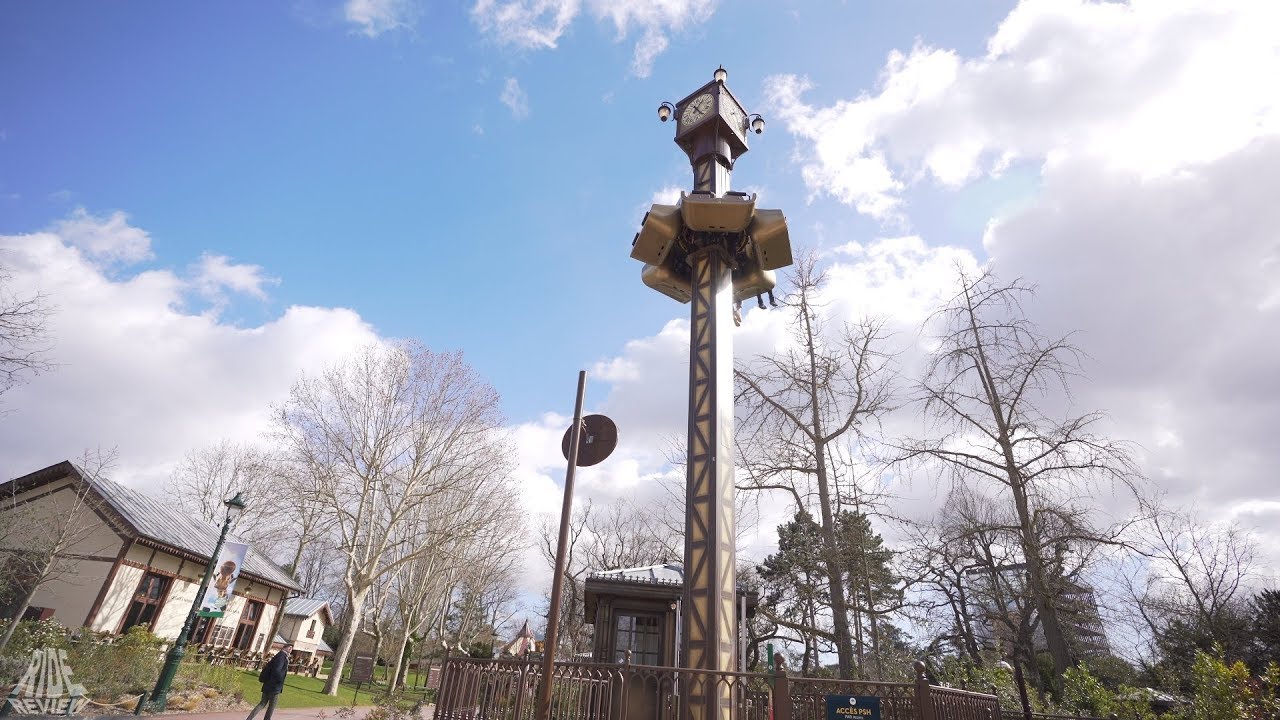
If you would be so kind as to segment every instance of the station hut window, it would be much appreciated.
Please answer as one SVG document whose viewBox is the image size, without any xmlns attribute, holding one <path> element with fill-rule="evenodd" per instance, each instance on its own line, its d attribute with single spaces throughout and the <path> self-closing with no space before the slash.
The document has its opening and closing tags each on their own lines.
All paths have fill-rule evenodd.
<svg viewBox="0 0 1280 720">
<path fill-rule="evenodd" d="M 624 662 L 627 649 L 632 652 L 632 664 L 660 665 L 660 625 L 658 615 L 618 613 L 617 618 L 614 650 L 615 662 Z"/>
</svg>

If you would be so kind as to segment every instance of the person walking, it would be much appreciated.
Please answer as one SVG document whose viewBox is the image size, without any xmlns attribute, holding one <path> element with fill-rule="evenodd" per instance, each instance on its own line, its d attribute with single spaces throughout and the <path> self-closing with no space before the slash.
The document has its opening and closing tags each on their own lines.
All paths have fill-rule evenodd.
<svg viewBox="0 0 1280 720">
<path fill-rule="evenodd" d="M 252 720 L 259 711 L 265 708 L 266 710 L 263 720 L 270 720 L 277 703 L 278 698 L 284 687 L 292 645 L 286 643 L 279 652 L 268 661 L 261 671 L 258 678 L 262 685 L 262 697 L 260 703 L 252 709 L 246 720 Z"/>
</svg>

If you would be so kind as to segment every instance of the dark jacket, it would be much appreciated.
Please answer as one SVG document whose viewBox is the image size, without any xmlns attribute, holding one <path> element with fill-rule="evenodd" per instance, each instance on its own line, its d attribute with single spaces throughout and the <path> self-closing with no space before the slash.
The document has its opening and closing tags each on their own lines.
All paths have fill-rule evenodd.
<svg viewBox="0 0 1280 720">
<path fill-rule="evenodd" d="M 263 694 L 274 694 L 282 691 L 287 673 L 289 659 L 289 655 L 282 650 L 272 657 L 260 672 L 258 679 L 263 684 Z"/>
</svg>

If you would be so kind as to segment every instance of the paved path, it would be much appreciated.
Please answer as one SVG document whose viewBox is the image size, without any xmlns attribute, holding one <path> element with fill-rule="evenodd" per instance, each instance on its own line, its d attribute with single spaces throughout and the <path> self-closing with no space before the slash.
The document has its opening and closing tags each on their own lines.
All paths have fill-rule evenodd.
<svg viewBox="0 0 1280 720">
<path fill-rule="evenodd" d="M 336 713 L 337 707 L 320 707 L 318 708 L 277 708 L 272 715 L 272 720 L 309 720 L 319 718 L 327 718 L 331 720 L 339 717 Z M 245 720 L 249 711 L 226 711 L 211 713 L 168 713 L 144 716 L 146 717 L 161 718 L 176 720 Z M 349 716 L 353 720 L 362 720 L 367 713 L 372 710 L 373 706 L 362 706 L 354 709 L 353 714 Z M 430 710 L 424 710 L 423 717 L 427 718 L 431 717 Z M 261 720 L 264 714 L 260 712 L 254 720 Z"/>
<path fill-rule="evenodd" d="M 273 712 L 272 720 L 308 720 L 318 718 L 325 718 L 335 720 L 340 717 L 336 714 L 338 707 L 320 707 L 318 708 L 278 708 Z M 245 720 L 248 712 L 243 710 L 208 713 L 168 713 L 144 716 L 169 720 Z M 361 720 L 376 706 L 360 706 L 353 709 L 353 714 L 348 717 L 352 720 Z M 434 704 L 422 707 L 420 718 L 430 720 L 434 714 Z M 260 712 L 254 720 L 261 720 L 264 714 Z"/>
<path fill-rule="evenodd" d="M 336 713 L 337 707 L 321 707 L 317 708 L 277 708 L 272 715 L 272 720 L 310 720 L 322 718 L 336 720 L 340 717 Z M 245 720 L 248 714 L 247 710 L 205 713 L 177 713 L 145 714 L 143 718 L 163 718 L 167 720 Z M 362 706 L 354 708 L 352 715 L 348 716 L 351 720 L 362 720 L 375 706 Z M 105 718 L 109 717 L 124 720 L 133 715 L 102 715 L 86 714 L 73 716 L 80 719 Z M 14 716 L 14 718 L 21 717 L 25 720 L 68 720 L 61 716 Z M 433 717 L 434 705 L 428 705 L 423 708 L 421 716 L 424 720 L 428 720 Z M 260 712 L 255 720 L 261 720 L 264 714 Z"/>
</svg>

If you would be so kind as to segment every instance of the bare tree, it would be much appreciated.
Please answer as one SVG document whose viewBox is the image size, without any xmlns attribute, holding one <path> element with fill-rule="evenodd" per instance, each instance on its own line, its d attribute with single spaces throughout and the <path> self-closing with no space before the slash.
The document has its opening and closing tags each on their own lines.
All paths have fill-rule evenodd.
<svg viewBox="0 0 1280 720">
<path fill-rule="evenodd" d="M 840 491 L 834 457 L 840 446 L 853 442 L 861 433 L 863 423 L 875 423 L 892 408 L 894 378 L 884 346 L 888 338 L 881 323 L 870 320 L 844 327 L 834 339 L 825 334 L 819 299 L 825 280 L 813 254 L 798 259 L 789 276 L 793 289 L 783 301 L 793 319 L 791 345 L 783 350 L 755 358 L 735 371 L 740 422 L 736 439 L 745 479 L 743 489 L 781 492 L 800 509 L 809 510 L 816 504 L 814 515 L 820 528 L 835 643 L 841 678 L 853 677 L 854 650 L 849 618 L 850 609 L 845 578 L 850 569 L 839 553 L 836 526 L 840 508 Z"/>
<path fill-rule="evenodd" d="M 1057 498 L 1119 480 L 1127 480 L 1135 473 L 1125 445 L 1094 434 L 1102 413 L 1052 417 L 1048 406 L 1060 395 L 1069 397 L 1069 380 L 1080 372 L 1081 351 L 1066 338 L 1046 338 L 1025 315 L 1019 301 L 1032 290 L 1021 283 L 1002 284 L 988 272 L 973 278 L 960 271 L 960 292 L 931 318 L 939 328 L 937 344 L 920 387 L 925 412 L 937 431 L 932 438 L 905 443 L 906 457 L 931 460 L 950 470 L 957 481 L 985 481 L 1005 494 L 1012 507 L 1017 546 L 1026 565 L 1028 585 L 1057 675 L 1073 663 L 1056 600 L 1058 591 L 1050 564 L 1058 544 L 1043 537 L 1037 530 L 1037 514 Z"/>
<path fill-rule="evenodd" d="M 589 651 L 590 635 L 583 612 L 585 578 L 590 572 L 654 565 L 680 557 L 682 551 L 677 549 L 681 536 L 675 534 L 663 503 L 641 505 L 626 498 L 602 505 L 589 500 L 576 508 L 570 521 L 565 573 L 562 587 L 560 637 L 567 644 L 569 655 Z M 560 519 L 549 515 L 544 517 L 540 530 L 540 549 L 549 567 L 554 570 Z"/>
<path fill-rule="evenodd" d="M 5 547 L 0 548 L 6 573 L 17 580 L 22 590 L 14 606 L 13 616 L 0 637 L 0 654 L 6 647 L 40 587 L 55 579 L 76 577 L 83 557 L 103 554 L 109 546 L 103 544 L 102 523 L 95 509 L 103 503 L 93 486 L 109 473 L 116 460 L 116 450 L 98 450 L 84 452 L 76 467 L 79 477 L 69 486 L 67 492 L 55 492 L 48 501 L 57 505 L 51 513 L 47 503 L 41 508 L 17 498 L 4 498 L 11 532 L 7 534 Z"/>
<path fill-rule="evenodd" d="M 460 353 L 440 354 L 411 343 L 389 347 L 369 346 L 318 376 L 304 376 L 293 386 L 288 402 L 276 410 L 276 426 L 285 457 L 306 471 L 308 497 L 325 508 L 337 551 L 344 561 L 343 579 L 349 623 L 335 652 L 334 665 L 324 691 L 334 695 L 367 599 L 375 584 L 427 553 L 449 535 L 482 524 L 489 505 L 456 501 L 460 498 L 496 496 L 514 499 L 509 477 L 509 448 L 502 434 L 498 394 L 466 365 Z M 436 526 L 419 523 L 421 508 L 442 502 L 452 509 Z M 416 524 L 416 532 L 403 532 Z"/>
<path fill-rule="evenodd" d="M 390 687 L 395 688 L 402 676 L 407 647 L 412 638 L 423 632 L 431 621 L 441 615 L 438 609 L 449 602 L 457 588 L 464 585 L 478 588 L 479 604 L 489 624 L 496 629 L 507 622 L 507 605 L 514 596 L 512 577 L 516 570 L 516 561 L 521 544 L 511 540 L 522 537 L 525 529 L 515 504 L 505 495 L 459 498 L 460 501 L 489 505 L 487 511 L 482 514 L 483 524 L 455 533 L 409 563 L 402 565 L 390 578 L 396 622 L 394 671 Z M 432 514 L 453 512 L 447 503 L 436 503 L 425 511 Z M 422 517 L 417 521 L 439 526 L 443 518 Z M 416 532 L 412 526 L 408 530 L 411 536 Z"/>
<path fill-rule="evenodd" d="M 265 540 L 270 528 L 264 520 L 278 514 L 282 500 L 288 494 L 280 492 L 279 481 L 272 473 L 272 467 L 263 451 L 257 447 L 222 439 L 212 445 L 187 452 L 171 474 L 165 493 L 178 507 L 212 524 L 220 524 L 225 518 L 225 501 L 238 493 L 243 494 L 247 507 L 234 521 L 232 529 L 242 536 Z"/>
<path fill-rule="evenodd" d="M 0 395 L 23 381 L 26 376 L 35 375 L 52 368 L 53 364 L 49 357 L 51 341 L 47 331 L 47 324 L 52 308 L 46 295 L 39 293 L 32 295 L 16 295 L 11 290 L 12 276 L 0 265 Z"/>
<path fill-rule="evenodd" d="M 911 527 L 911 544 L 905 555 L 907 559 L 906 572 L 917 580 L 916 586 L 922 599 L 913 609 L 915 620 L 924 627 L 930 640 L 929 647 L 950 646 L 956 654 L 966 658 L 974 664 L 981 664 L 982 660 L 977 633 L 977 620 L 974 616 L 966 574 L 974 565 L 963 546 L 957 547 L 939 521 L 939 516 L 930 522 L 917 524 Z"/>
<path fill-rule="evenodd" d="M 564 571 L 557 638 L 560 648 L 546 648 L 546 652 L 566 654 L 570 657 L 590 649 L 592 640 L 583 615 L 584 599 L 583 581 L 591 568 L 588 558 L 592 553 L 588 546 L 591 541 L 588 528 L 594 509 L 593 501 L 589 500 L 575 508 L 570 518 L 565 552 L 566 560 Z M 559 534 L 559 519 L 547 514 L 543 519 L 539 532 L 539 548 L 554 575 Z M 549 591 L 546 618 L 551 618 Z"/>
<path fill-rule="evenodd" d="M 1188 511 L 1168 507 L 1160 497 L 1141 497 L 1140 504 L 1144 521 L 1135 533 L 1135 545 L 1141 557 L 1137 567 L 1130 566 L 1119 576 L 1140 622 L 1139 630 L 1147 645 L 1140 659 L 1149 664 L 1157 658 L 1159 641 L 1176 623 L 1203 638 L 1206 644 L 1216 641 L 1225 647 L 1232 645 L 1233 625 L 1237 623 L 1249 580 L 1253 573 L 1256 540 L 1250 532 L 1237 524 L 1204 522 Z"/>
</svg>

